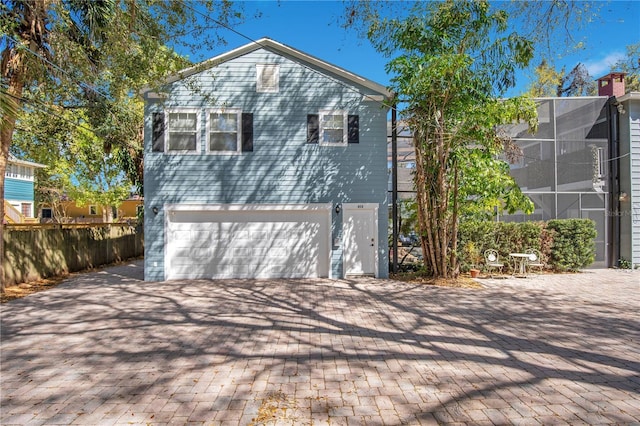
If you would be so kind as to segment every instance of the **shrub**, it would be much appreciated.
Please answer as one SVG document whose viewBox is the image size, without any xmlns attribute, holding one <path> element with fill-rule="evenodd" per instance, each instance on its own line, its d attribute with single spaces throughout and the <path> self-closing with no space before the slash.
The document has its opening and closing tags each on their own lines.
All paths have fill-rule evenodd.
<svg viewBox="0 0 640 426">
<path fill-rule="evenodd" d="M 561 220 L 550 220 L 547 224 L 548 229 L 555 231 L 551 248 L 551 261 L 556 269 L 574 271 L 589 265 L 595 260 L 595 238 L 597 234 L 595 226 L 595 222 L 589 219 L 565 219 Z"/>
<path fill-rule="evenodd" d="M 505 261 L 505 267 L 509 268 L 508 261 L 508 253 L 520 252 L 527 248 L 536 248 L 543 251 L 540 243 L 544 225 L 542 222 L 527 222 L 523 223 L 501 222 L 475 221 L 466 221 L 460 224 L 459 233 L 458 254 L 462 271 L 467 271 L 472 262 L 467 257 L 464 248 L 468 246 L 469 242 L 473 243 L 482 256 L 487 249 L 496 249 L 501 259 Z"/>
<path fill-rule="evenodd" d="M 462 271 L 467 271 L 473 262 L 465 250 L 471 242 L 482 255 L 485 250 L 492 248 L 497 250 L 507 269 L 513 266 L 509 264 L 508 257 L 509 253 L 521 252 L 528 248 L 538 249 L 546 259 L 549 266 L 556 270 L 576 270 L 590 265 L 595 259 L 595 245 L 594 240 L 596 235 L 595 224 L 589 219 L 559 219 L 546 222 L 524 222 L 520 223 L 508 222 L 468 221 L 461 223 L 459 228 L 458 255 Z"/>
</svg>

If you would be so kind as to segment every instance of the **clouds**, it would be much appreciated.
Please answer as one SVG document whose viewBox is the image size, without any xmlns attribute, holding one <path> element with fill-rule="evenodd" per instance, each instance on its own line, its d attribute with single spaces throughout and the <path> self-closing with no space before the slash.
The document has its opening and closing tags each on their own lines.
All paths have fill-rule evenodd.
<svg viewBox="0 0 640 426">
<path fill-rule="evenodd" d="M 626 53 L 619 51 L 609 53 L 603 58 L 596 61 L 586 62 L 585 65 L 590 75 L 595 79 L 599 78 L 609 73 L 611 66 L 621 60 L 626 59 Z"/>
</svg>

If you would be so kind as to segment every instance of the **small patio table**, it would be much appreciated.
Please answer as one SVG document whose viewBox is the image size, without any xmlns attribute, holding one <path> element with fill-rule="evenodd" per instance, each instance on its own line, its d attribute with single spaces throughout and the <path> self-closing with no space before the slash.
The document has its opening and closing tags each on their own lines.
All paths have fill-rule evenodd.
<svg viewBox="0 0 640 426">
<path fill-rule="evenodd" d="M 524 277 L 526 277 L 526 265 L 530 255 L 526 253 L 509 253 L 509 256 L 513 259 L 515 268 L 514 269 L 514 273 L 516 270 Z"/>
</svg>

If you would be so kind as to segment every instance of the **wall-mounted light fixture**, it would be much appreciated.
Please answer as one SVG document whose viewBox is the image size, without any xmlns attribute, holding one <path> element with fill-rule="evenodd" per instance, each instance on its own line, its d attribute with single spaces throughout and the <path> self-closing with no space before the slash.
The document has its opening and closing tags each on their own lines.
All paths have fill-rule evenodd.
<svg viewBox="0 0 640 426">
<path fill-rule="evenodd" d="M 340 204 L 337 204 L 335 208 L 336 215 L 337 213 L 338 215 L 341 211 L 341 207 Z"/>
<path fill-rule="evenodd" d="M 157 215 L 159 210 L 158 211 L 158 207 L 154 206 L 152 209 L 152 212 L 155 214 L 153 215 Z"/>
<path fill-rule="evenodd" d="M 629 195 L 625 192 L 623 192 L 619 194 L 619 201 L 623 202 L 628 201 L 629 197 Z"/>
</svg>

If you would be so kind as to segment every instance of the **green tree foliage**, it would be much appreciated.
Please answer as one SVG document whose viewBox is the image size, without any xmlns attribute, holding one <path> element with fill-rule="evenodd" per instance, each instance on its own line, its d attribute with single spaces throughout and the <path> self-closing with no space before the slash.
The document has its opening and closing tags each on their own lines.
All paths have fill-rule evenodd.
<svg viewBox="0 0 640 426">
<path fill-rule="evenodd" d="M 627 92 L 633 91 L 640 92 L 640 42 L 633 44 L 626 47 L 627 57 L 619 61 L 611 67 L 611 71 L 622 72 L 628 73 L 625 77 L 625 88 Z"/>
<path fill-rule="evenodd" d="M 513 146 L 506 136 L 496 131 L 498 125 L 524 120 L 535 128 L 536 111 L 533 102 L 524 98 L 500 100 L 499 95 L 514 85 L 515 69 L 527 65 L 533 54 L 532 45 L 525 39 L 512 32 L 507 32 L 507 14 L 502 11 L 491 11 L 487 1 L 452 1 L 438 3 L 418 3 L 407 19 L 383 19 L 370 22 L 368 35 L 377 49 L 389 55 L 398 55 L 388 63 L 387 69 L 393 75 L 392 88 L 404 105 L 402 113 L 414 136 L 416 163 L 415 181 L 419 225 L 425 263 L 432 275 L 439 277 L 455 277 L 459 272 L 457 260 L 457 227 L 462 204 L 472 197 L 473 187 L 483 187 L 482 176 L 473 178 L 473 172 L 483 166 L 473 160 L 487 164 L 496 156 L 504 152 L 513 153 Z M 499 190 L 474 195 L 490 203 L 498 197 Z M 502 167 L 492 171 L 500 174 L 506 168 Z M 511 179 L 506 174 L 499 179 Z"/>
<path fill-rule="evenodd" d="M 117 144 L 109 153 L 105 152 L 105 146 L 87 121 L 84 109 L 50 108 L 46 110 L 32 109 L 23 112 L 18 122 L 11 150 L 17 155 L 24 157 L 27 152 L 28 157 L 48 167 L 37 171 L 36 190 L 36 200 L 49 204 L 56 213 L 56 218 L 62 219 L 65 215 L 61 208 L 62 202 L 71 199 L 81 205 L 94 204 L 102 206 L 104 211 L 111 212 L 113 207 L 117 208 L 129 195 L 132 185 L 121 168 L 121 151 L 127 149 L 126 145 Z M 52 112 L 56 112 L 56 119 L 52 120 Z M 109 216 L 103 219 L 108 221 L 113 218 Z M 85 125 L 77 125 L 82 121 Z"/>
<path fill-rule="evenodd" d="M 529 213 L 533 212 L 535 206 L 528 196 L 523 194 L 520 188 L 510 175 L 509 164 L 492 154 L 490 150 L 476 149 L 468 149 L 468 154 L 460 159 L 459 199 L 458 203 L 460 210 L 459 216 L 461 220 L 482 219 L 488 220 L 494 217 L 496 210 L 499 214 L 505 212 L 512 214 L 518 211 Z"/>
<path fill-rule="evenodd" d="M 528 93 L 533 97 L 552 97 L 575 96 L 591 96 L 597 94 L 597 86 L 595 81 L 583 64 L 579 63 L 567 73 L 564 66 L 559 72 L 544 59 L 535 70 L 536 79 L 531 84 Z"/>
</svg>

